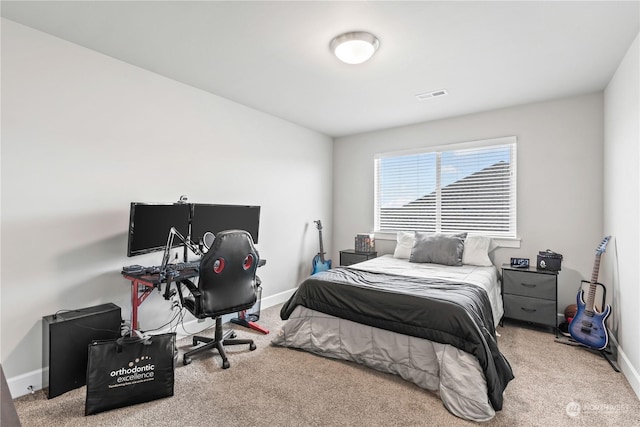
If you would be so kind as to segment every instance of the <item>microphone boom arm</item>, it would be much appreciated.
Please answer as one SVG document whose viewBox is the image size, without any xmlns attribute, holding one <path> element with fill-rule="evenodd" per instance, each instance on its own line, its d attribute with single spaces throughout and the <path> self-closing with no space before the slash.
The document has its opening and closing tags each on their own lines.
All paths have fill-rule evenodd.
<svg viewBox="0 0 640 427">
<path fill-rule="evenodd" d="M 188 239 L 184 237 L 181 233 L 176 230 L 175 227 L 171 227 L 167 240 L 163 256 L 161 267 L 161 273 L 163 276 L 166 271 L 166 268 L 169 262 L 171 247 L 172 249 L 174 237 L 177 236 L 186 247 L 190 250 L 196 255 L 201 257 L 204 255 L 202 251 Z"/>
</svg>

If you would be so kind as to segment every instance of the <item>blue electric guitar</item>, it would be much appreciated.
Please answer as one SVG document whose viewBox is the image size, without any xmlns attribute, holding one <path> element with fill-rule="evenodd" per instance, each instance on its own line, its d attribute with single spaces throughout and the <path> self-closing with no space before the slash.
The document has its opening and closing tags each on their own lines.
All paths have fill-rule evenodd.
<svg viewBox="0 0 640 427">
<path fill-rule="evenodd" d="M 317 273 L 323 271 L 331 269 L 331 260 L 325 260 L 324 255 L 322 233 L 322 225 L 320 220 L 315 221 L 315 223 L 319 232 L 319 246 L 320 250 L 318 254 L 313 258 L 312 267 L 312 275 Z"/>
<path fill-rule="evenodd" d="M 596 292 L 600 261 L 602 253 L 604 253 L 610 236 L 606 236 L 603 240 L 596 251 L 596 256 L 593 271 L 586 302 L 584 300 L 584 289 L 579 291 L 577 297 L 577 312 L 569 326 L 569 332 L 572 338 L 576 341 L 594 349 L 602 350 L 606 348 L 608 344 L 608 334 L 605 323 L 611 311 L 610 305 L 606 305 L 603 312 L 598 312 L 594 303 Z"/>
</svg>

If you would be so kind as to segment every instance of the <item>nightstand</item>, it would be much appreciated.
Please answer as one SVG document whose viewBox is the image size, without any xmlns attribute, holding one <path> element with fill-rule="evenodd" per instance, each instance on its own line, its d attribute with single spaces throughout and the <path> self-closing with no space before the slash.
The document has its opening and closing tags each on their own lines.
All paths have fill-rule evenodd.
<svg viewBox="0 0 640 427">
<path fill-rule="evenodd" d="M 502 265 L 502 291 L 504 310 L 504 317 L 537 324 L 553 328 L 557 336 L 557 272 L 538 270 L 534 268 L 516 268 L 509 265 Z"/>
<path fill-rule="evenodd" d="M 340 250 L 340 266 L 346 266 L 364 261 L 378 257 L 377 256 L 377 252 L 357 252 L 351 249 L 345 250 Z"/>
</svg>

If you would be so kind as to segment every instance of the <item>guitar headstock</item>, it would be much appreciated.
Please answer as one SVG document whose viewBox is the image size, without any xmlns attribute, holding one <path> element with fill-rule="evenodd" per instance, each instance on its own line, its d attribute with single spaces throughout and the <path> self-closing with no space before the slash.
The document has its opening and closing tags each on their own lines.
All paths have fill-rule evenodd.
<svg viewBox="0 0 640 427">
<path fill-rule="evenodd" d="M 318 230 L 322 230 L 322 227 L 321 220 L 317 220 L 313 222 L 315 223 Z"/>
<path fill-rule="evenodd" d="M 606 236 L 602 241 L 598 247 L 595 254 L 600 255 L 605 252 L 606 248 L 607 245 L 611 237 L 612 236 Z"/>
</svg>

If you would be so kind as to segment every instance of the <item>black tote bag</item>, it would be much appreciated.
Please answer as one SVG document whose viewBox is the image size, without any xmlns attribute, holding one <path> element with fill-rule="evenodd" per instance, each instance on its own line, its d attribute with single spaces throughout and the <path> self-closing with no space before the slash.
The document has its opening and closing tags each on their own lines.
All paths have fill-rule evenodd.
<svg viewBox="0 0 640 427">
<path fill-rule="evenodd" d="M 120 338 L 116 340 L 94 341 L 88 347 L 87 385 L 85 415 L 89 415 L 113 409 L 171 396 L 174 394 L 175 346 L 175 333 L 166 333 L 143 338 L 133 337 Z"/>
</svg>

